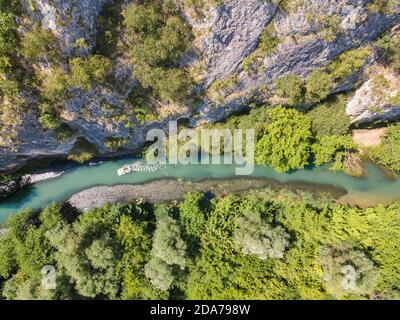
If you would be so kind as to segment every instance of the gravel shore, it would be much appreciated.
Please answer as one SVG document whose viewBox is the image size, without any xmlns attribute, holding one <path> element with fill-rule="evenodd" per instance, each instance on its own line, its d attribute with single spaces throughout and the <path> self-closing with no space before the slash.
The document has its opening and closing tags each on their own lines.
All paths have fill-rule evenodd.
<svg viewBox="0 0 400 320">
<path fill-rule="evenodd" d="M 60 172 L 49 172 L 34 174 L 29 174 L 24 176 L 28 178 L 29 178 L 31 183 L 33 184 L 39 182 L 56 178 L 61 176 L 66 172 L 62 171 L 58 171 Z"/>
<path fill-rule="evenodd" d="M 308 191 L 317 194 L 327 194 L 336 200 L 347 192 L 326 185 L 314 186 L 298 183 L 282 184 L 275 181 L 262 179 L 241 179 L 219 180 L 207 180 L 199 182 L 190 182 L 164 179 L 139 185 L 132 185 L 100 186 L 91 188 L 78 193 L 71 197 L 68 201 L 69 203 L 80 210 L 84 211 L 107 204 L 121 202 L 129 202 L 135 199 L 143 199 L 150 202 L 163 202 L 182 199 L 187 192 L 194 191 L 211 192 L 217 197 L 237 192 L 267 188 L 278 189 L 286 188 L 292 190 Z"/>
</svg>

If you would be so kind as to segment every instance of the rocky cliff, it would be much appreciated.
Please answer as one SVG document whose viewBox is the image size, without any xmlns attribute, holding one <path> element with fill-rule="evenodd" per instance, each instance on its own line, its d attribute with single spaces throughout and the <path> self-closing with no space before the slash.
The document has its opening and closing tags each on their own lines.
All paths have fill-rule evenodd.
<svg viewBox="0 0 400 320">
<path fill-rule="evenodd" d="M 395 0 L 388 11 L 374 11 L 370 9 L 371 0 L 330 0 L 296 1 L 226 0 L 219 3 L 204 0 L 202 8 L 189 8 L 177 0 L 175 4 L 179 7 L 181 16 L 191 25 L 193 34 L 193 47 L 182 60 L 182 65 L 190 69 L 196 82 L 193 90 L 199 97 L 196 102 L 176 108 L 161 101 L 154 102 L 160 108 L 158 120 L 139 121 L 134 114 L 126 111 L 132 109 L 132 92 L 137 86 L 135 67 L 125 52 L 114 59 L 108 83 L 99 84 L 88 90 L 71 88 L 63 98 L 62 120 L 74 134 L 61 141 L 54 130 L 44 130 L 38 120 L 38 114 L 35 110 L 24 113 L 12 146 L 3 144 L 0 148 L 0 171 L 8 171 L 21 166 L 29 159 L 45 157 L 67 157 L 76 144 L 78 136 L 95 146 L 99 154 L 111 154 L 115 151 L 104 143 L 112 137 L 121 140 L 123 153 L 137 150 L 144 143 L 145 133 L 148 128 L 164 126 L 167 119 L 190 118 L 192 126 L 223 119 L 233 112 L 245 108 L 251 103 L 274 103 L 274 81 L 280 77 L 293 74 L 305 79 L 314 71 L 328 65 L 344 52 L 369 45 L 380 36 L 400 23 L 399 5 Z M 83 0 L 36 0 L 22 2 L 23 11 L 19 18 L 30 21 L 18 30 L 21 36 L 37 23 L 54 34 L 66 59 L 88 56 L 94 52 L 101 19 L 109 19 L 101 14 L 110 1 L 120 11 L 133 1 Z M 364 67 L 336 84 L 331 93 L 356 90 L 346 109 L 353 122 L 388 120 L 400 116 L 400 106 L 391 106 L 389 100 L 367 97 L 374 82 L 371 73 L 365 72 L 377 64 L 372 53 Z M 398 79 L 387 70 L 378 69 L 388 77 L 390 85 L 382 95 L 397 95 L 399 86 Z M 267 50 L 259 49 L 266 36 L 275 45 Z M 39 66 L 43 70 L 53 67 L 49 61 Z M 29 101 L 33 104 L 37 101 L 31 93 Z M 124 42 L 123 34 L 118 41 Z"/>
</svg>

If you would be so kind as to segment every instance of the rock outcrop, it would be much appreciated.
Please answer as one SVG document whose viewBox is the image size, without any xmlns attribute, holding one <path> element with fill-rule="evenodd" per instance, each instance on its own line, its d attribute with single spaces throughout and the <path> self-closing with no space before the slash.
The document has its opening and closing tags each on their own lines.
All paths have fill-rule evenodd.
<svg viewBox="0 0 400 320">
<path fill-rule="evenodd" d="M 270 22 L 274 16 L 277 8 L 275 4 L 267 1 L 251 0 L 227 0 L 221 6 L 217 8 L 216 13 L 212 18 L 210 25 L 210 34 L 204 41 L 202 49 L 202 54 L 206 61 L 207 67 L 207 72 L 205 80 L 205 86 L 216 80 L 225 78 L 231 74 L 239 71 L 244 57 L 250 54 L 257 47 L 261 33 L 264 29 L 266 24 Z"/>
<path fill-rule="evenodd" d="M 347 105 L 346 112 L 350 117 L 353 123 L 363 123 L 377 121 L 387 121 L 396 119 L 400 117 L 400 101 L 396 101 L 396 97 L 400 94 L 400 78 L 394 73 L 388 70 L 376 67 L 371 70 L 371 78 L 362 85 L 356 92 Z"/>
<path fill-rule="evenodd" d="M 204 92 L 216 81 L 235 76 L 236 81 L 222 101 L 212 101 L 205 96 L 200 104 L 192 107 L 192 115 L 184 110 L 171 118 L 189 117 L 193 126 L 208 122 L 218 121 L 248 106 L 250 102 L 266 102 L 263 91 L 272 89 L 274 80 L 285 75 L 296 74 L 305 79 L 316 69 L 325 66 L 345 51 L 365 45 L 376 39 L 379 35 L 400 23 L 400 11 L 397 5 L 394 13 L 388 14 L 369 13 L 365 6 L 370 0 L 326 0 L 300 1 L 286 13 L 276 6 L 277 1 L 241 0 L 225 0 L 222 5 L 208 11 L 209 15 L 200 23 L 187 19 L 192 25 L 195 32 L 197 28 L 204 28 L 196 40 L 196 53 L 184 65 L 201 64 L 203 68 L 198 83 L 196 92 Z M 65 141 L 59 141 L 52 130 L 43 131 L 33 111 L 25 115 L 15 144 L 12 149 L 0 148 L 0 171 L 8 171 L 19 167 L 31 159 L 45 157 L 66 157 L 75 143 L 77 137 L 82 136 L 96 147 L 102 155 L 113 152 L 103 144 L 108 137 L 123 139 L 126 152 L 137 149 L 143 144 L 147 128 L 164 127 L 167 119 L 141 124 L 130 113 L 121 122 L 117 115 L 130 108 L 128 97 L 135 84 L 134 67 L 124 62 L 114 61 L 114 79 L 121 78 L 122 89 L 111 85 L 101 85 L 88 92 L 73 89 L 65 98 L 63 120 L 75 131 L 75 135 Z M 87 55 L 92 52 L 95 45 L 99 14 L 110 0 L 36 0 L 32 6 L 25 4 L 26 13 L 33 21 L 41 22 L 44 28 L 51 29 L 60 40 L 63 51 L 70 57 Z M 357 92 L 347 109 L 354 122 L 392 119 L 400 115 L 400 108 L 386 103 L 381 105 L 365 98 L 372 83 L 367 80 Z M 250 74 L 243 69 L 243 60 L 257 48 L 262 32 L 268 24 L 275 27 L 275 36 L 280 39 L 277 48 L 261 58 L 261 68 L 256 74 Z M 361 74 L 354 74 L 334 89 L 334 93 L 354 89 L 363 78 Z M 370 105 L 380 110 L 371 111 Z M 327 29 L 336 32 L 327 35 Z"/>
<path fill-rule="evenodd" d="M 41 22 L 43 28 L 52 30 L 59 38 L 63 44 L 63 48 L 66 53 L 70 55 L 76 54 L 83 55 L 90 53 L 95 44 L 95 38 L 97 30 L 97 19 L 103 7 L 110 0 L 80 0 L 76 1 L 72 0 L 36 0 L 33 5 L 34 13 L 37 8 L 42 16 Z"/>
</svg>

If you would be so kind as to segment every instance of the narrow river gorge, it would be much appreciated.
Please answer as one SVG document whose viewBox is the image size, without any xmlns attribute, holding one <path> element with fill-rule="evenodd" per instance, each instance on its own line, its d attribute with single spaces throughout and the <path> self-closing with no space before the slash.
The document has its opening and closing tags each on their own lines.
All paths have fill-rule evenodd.
<svg viewBox="0 0 400 320">
<path fill-rule="evenodd" d="M 124 201 L 135 198 L 144 198 L 151 201 L 164 201 L 182 198 L 183 194 L 191 190 L 209 191 L 218 194 L 270 187 L 275 188 L 284 188 L 308 191 L 315 193 L 329 193 L 340 202 L 364 207 L 381 203 L 386 204 L 396 200 L 400 200 L 400 179 L 391 179 L 383 173 L 381 169 L 371 163 L 366 163 L 367 175 L 361 178 L 352 177 L 345 174 L 332 172 L 326 167 L 317 167 L 294 171 L 289 173 L 279 173 L 268 167 L 257 166 L 251 176 L 235 176 L 235 165 L 168 165 L 161 169 L 154 172 L 136 172 L 122 176 L 117 176 L 117 170 L 123 165 L 136 160 L 132 158 L 125 158 L 114 161 L 106 161 L 90 165 L 76 167 L 65 172 L 62 176 L 52 179 L 39 182 L 29 188 L 14 195 L 0 203 L 0 222 L 4 222 L 7 216 L 26 208 L 37 209 L 56 201 L 65 201 L 70 199 L 72 204 L 82 210 L 109 202 Z"/>
</svg>

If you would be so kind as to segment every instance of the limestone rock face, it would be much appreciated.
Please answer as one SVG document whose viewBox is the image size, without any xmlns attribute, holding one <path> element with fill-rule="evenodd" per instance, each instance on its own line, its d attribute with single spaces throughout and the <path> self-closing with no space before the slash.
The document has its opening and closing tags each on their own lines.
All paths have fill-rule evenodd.
<svg viewBox="0 0 400 320">
<path fill-rule="evenodd" d="M 77 51 L 83 55 L 89 53 L 93 48 L 95 44 L 95 37 L 97 29 L 97 19 L 103 7 L 110 0 L 36 0 L 35 5 L 42 14 L 42 27 L 50 29 L 59 36 L 64 46 L 64 51 L 70 55 Z M 80 44 L 76 41 L 81 41 L 82 38 L 85 42 Z"/>
<path fill-rule="evenodd" d="M 366 7 L 368 1 L 319 0 L 315 1 L 299 1 L 300 5 L 292 12 L 288 14 L 278 10 L 271 4 L 264 7 L 256 6 L 258 15 L 266 10 L 273 15 L 272 19 L 277 35 L 283 37 L 283 41 L 278 45 L 275 51 L 265 56 L 260 69 L 256 74 L 249 74 L 243 70 L 242 64 L 247 52 L 251 52 L 254 50 L 244 51 L 242 55 L 236 55 L 224 50 L 210 50 L 210 60 L 204 82 L 206 86 L 216 80 L 225 79 L 234 73 L 238 80 L 234 87 L 229 90 L 233 93 L 227 95 L 223 102 L 215 103 L 206 100 L 197 111 L 201 116 L 191 121 L 193 125 L 211 121 L 219 121 L 231 113 L 244 108 L 252 101 L 259 101 L 260 89 L 266 87 L 269 91 L 276 79 L 291 74 L 295 74 L 305 79 L 316 69 L 327 65 L 343 52 L 365 45 L 373 41 L 383 32 L 400 23 L 400 8 L 390 15 L 368 13 Z M 227 11 L 223 11 L 213 19 L 219 23 L 213 23 L 212 36 L 223 34 L 224 35 L 232 15 Z M 333 13 L 338 18 L 333 28 L 337 35 L 332 39 L 327 39 L 323 32 L 326 23 L 323 18 Z M 333 93 L 353 89 L 360 81 L 361 74 L 354 74 L 333 90 Z M 239 29 L 248 24 L 247 15 L 238 15 L 235 25 Z M 321 18 L 311 22 L 304 18 L 308 13 Z M 248 47 L 254 49 L 257 43 L 250 38 L 246 42 Z M 247 0 L 235 1 L 237 7 L 246 6 Z M 218 48 L 222 46 L 222 40 L 219 45 L 212 46 L 209 48 Z M 266 21 L 270 20 L 269 15 L 264 15 Z M 212 59 L 213 55 L 217 55 L 218 59 Z M 219 61 L 219 66 L 212 61 Z M 292 36 L 296 36 L 295 42 Z M 369 65 L 374 61 L 368 61 Z M 232 41 L 230 37 L 226 38 Z"/>
<path fill-rule="evenodd" d="M 206 92 L 214 82 L 234 76 L 236 80 L 222 101 L 213 101 L 207 96 L 203 96 L 201 103 L 192 106 L 192 113 L 184 111 L 168 118 L 143 124 L 130 115 L 122 121 L 118 115 L 132 108 L 128 98 L 136 83 L 134 77 L 135 66 L 125 62 L 113 61 L 113 84 L 100 85 L 87 92 L 71 89 L 65 98 L 63 119 L 75 132 L 75 136 L 66 141 L 58 141 L 53 130 L 43 131 L 34 112 L 27 112 L 21 124 L 16 143 L 12 148 L 0 148 L 0 170 L 6 171 L 20 166 L 28 160 L 43 157 L 66 157 L 79 135 L 94 144 L 101 154 L 109 154 L 113 151 L 103 145 L 108 137 L 123 139 L 126 152 L 138 149 L 144 142 L 147 128 L 164 128 L 168 119 L 189 118 L 192 126 L 220 120 L 254 102 L 264 102 L 263 91 L 272 89 L 275 79 L 292 73 L 306 79 L 315 69 L 325 66 L 345 51 L 371 43 L 381 34 L 400 23 L 400 9 L 398 5 L 393 14 L 373 14 L 366 9 L 367 0 L 324 0 L 296 1 L 294 6 L 285 11 L 276 6 L 277 1 L 267 0 L 224 0 L 220 6 L 207 8 L 207 13 L 201 20 L 192 19 L 182 10 L 182 16 L 192 25 L 195 36 L 194 42 L 195 46 L 194 54 L 183 59 L 182 64 L 189 66 L 200 64 L 202 69 L 195 92 Z M 68 57 L 85 56 L 92 53 L 96 45 L 99 17 L 104 7 L 111 0 L 35 0 L 30 2 L 24 1 L 24 14 L 34 22 L 40 22 L 45 29 L 51 30 L 60 40 L 62 49 Z M 370 95 L 372 82 L 356 73 L 334 88 L 334 92 L 347 91 L 360 86 L 346 110 L 354 122 L 385 120 L 400 116 L 400 106 L 392 106 L 389 101 L 377 100 Z M 250 74 L 243 69 L 243 60 L 257 49 L 263 31 L 268 24 L 272 25 L 280 41 L 275 50 L 260 57 L 260 70 L 255 74 Z M 124 0 L 122 7 L 136 0 Z M 334 30 L 334 35 L 327 34 L 326 29 Z M 334 16 L 332 22 L 325 17 Z"/>
<path fill-rule="evenodd" d="M 382 69 L 380 70 L 374 70 L 372 77 L 360 87 L 347 105 L 346 112 L 350 117 L 353 123 L 362 123 L 376 121 L 386 121 L 395 119 L 400 117 L 400 107 L 399 102 L 395 100 L 396 96 L 400 94 L 400 78 L 395 73 Z"/>
<path fill-rule="evenodd" d="M 208 37 L 204 41 L 203 54 L 207 61 L 207 74 L 205 83 L 208 84 L 215 80 L 224 78 L 230 74 L 237 72 L 240 68 L 242 60 L 255 49 L 259 41 L 259 38 L 265 26 L 273 17 L 276 11 L 276 5 L 267 1 L 251 0 L 227 0 L 219 7 L 214 15 L 210 24 L 211 31 Z"/>
</svg>

